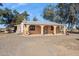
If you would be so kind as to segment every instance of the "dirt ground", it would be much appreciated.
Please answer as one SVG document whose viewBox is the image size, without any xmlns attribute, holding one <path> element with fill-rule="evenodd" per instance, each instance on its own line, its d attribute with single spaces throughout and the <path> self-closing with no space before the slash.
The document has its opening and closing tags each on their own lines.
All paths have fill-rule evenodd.
<svg viewBox="0 0 79 59">
<path fill-rule="evenodd" d="M 74 34 L 66 35 L 62 35 L 48 36 L 30 36 L 26 37 L 24 36 L 18 35 L 14 33 L 15 34 L 0 34 L 0 56 L 79 56 L 79 34 Z"/>
</svg>

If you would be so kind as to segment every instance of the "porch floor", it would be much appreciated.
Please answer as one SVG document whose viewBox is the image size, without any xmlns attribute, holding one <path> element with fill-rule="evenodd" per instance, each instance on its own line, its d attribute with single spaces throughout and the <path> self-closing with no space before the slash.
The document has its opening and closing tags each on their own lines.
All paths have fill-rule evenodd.
<svg viewBox="0 0 79 59">
<path fill-rule="evenodd" d="M 29 35 L 25 34 L 27 35 L 21 35 L 25 37 L 32 36 L 51 36 L 60 35 L 64 35 L 66 34 L 59 33 L 57 34 L 42 34 L 44 35 L 38 34 L 33 34 Z"/>
</svg>

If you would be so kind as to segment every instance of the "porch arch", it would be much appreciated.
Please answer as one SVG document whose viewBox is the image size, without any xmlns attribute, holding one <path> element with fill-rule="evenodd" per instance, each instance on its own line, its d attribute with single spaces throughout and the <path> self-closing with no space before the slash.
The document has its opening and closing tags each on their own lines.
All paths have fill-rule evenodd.
<svg viewBox="0 0 79 59">
<path fill-rule="evenodd" d="M 54 34 L 54 26 L 52 25 L 45 25 L 44 28 L 44 34 Z"/>
<path fill-rule="evenodd" d="M 41 26 L 39 25 L 30 25 L 29 28 L 29 33 L 32 34 L 41 34 Z"/>
</svg>

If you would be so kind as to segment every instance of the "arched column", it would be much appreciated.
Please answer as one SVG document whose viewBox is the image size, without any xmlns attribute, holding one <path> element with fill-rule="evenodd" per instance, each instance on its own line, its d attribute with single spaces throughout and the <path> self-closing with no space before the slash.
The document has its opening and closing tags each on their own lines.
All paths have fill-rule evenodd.
<svg viewBox="0 0 79 59">
<path fill-rule="evenodd" d="M 24 26 L 24 32 L 25 36 L 27 33 L 29 36 L 29 26 L 31 25 L 28 25 Z"/>
<path fill-rule="evenodd" d="M 22 34 L 24 29 L 23 26 L 24 28 L 24 23 L 21 23 L 20 27 L 20 31 Z"/>
<path fill-rule="evenodd" d="M 27 25 L 27 33 L 29 36 L 29 26 L 31 25 Z"/>
<path fill-rule="evenodd" d="M 54 26 L 54 35 L 56 35 L 56 27 L 58 26 Z"/>
<path fill-rule="evenodd" d="M 65 25 L 63 30 L 64 34 L 66 34 L 66 29 Z"/>
<path fill-rule="evenodd" d="M 41 25 L 41 35 L 45 34 L 44 33 L 44 25 Z"/>
</svg>

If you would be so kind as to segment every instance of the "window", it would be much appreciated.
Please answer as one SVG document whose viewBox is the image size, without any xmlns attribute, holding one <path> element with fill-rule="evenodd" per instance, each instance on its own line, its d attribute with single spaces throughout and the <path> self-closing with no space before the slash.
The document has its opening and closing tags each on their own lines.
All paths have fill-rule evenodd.
<svg viewBox="0 0 79 59">
<path fill-rule="evenodd" d="M 55 27 L 51 26 L 51 30 L 55 29 L 53 28 Z"/>
<path fill-rule="evenodd" d="M 35 25 L 30 25 L 30 28 L 28 28 L 32 31 L 36 30 L 35 29 Z"/>
</svg>

